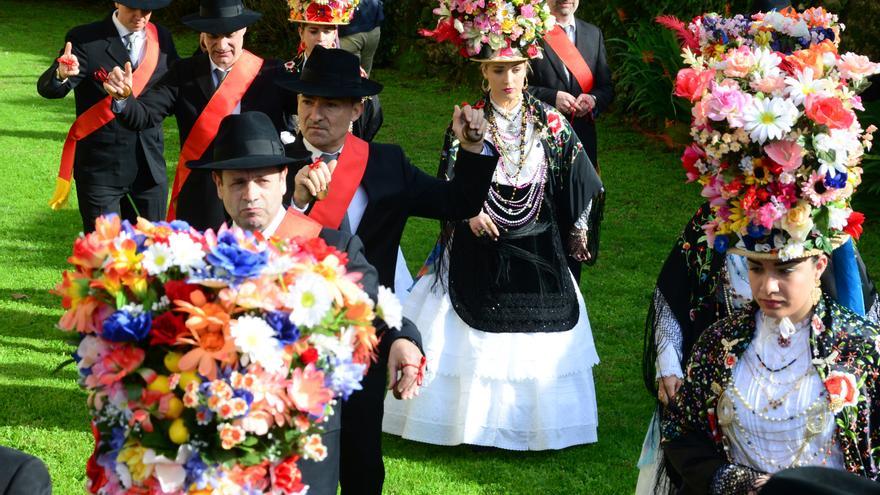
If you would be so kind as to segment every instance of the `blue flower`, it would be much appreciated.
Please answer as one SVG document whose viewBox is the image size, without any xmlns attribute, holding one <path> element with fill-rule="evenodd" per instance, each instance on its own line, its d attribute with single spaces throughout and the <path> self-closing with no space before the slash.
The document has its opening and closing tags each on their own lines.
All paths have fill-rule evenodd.
<svg viewBox="0 0 880 495">
<path fill-rule="evenodd" d="M 727 236 L 723 235 L 720 235 L 715 238 L 714 248 L 718 253 L 722 254 L 726 252 L 728 248 L 729 244 L 729 240 Z"/>
<path fill-rule="evenodd" d="M 121 228 L 122 232 L 126 233 L 128 237 L 134 240 L 137 247 L 135 252 L 139 253 L 143 252 L 146 248 L 145 244 L 146 240 L 146 236 L 143 234 L 138 234 L 134 227 L 131 224 L 129 220 L 123 220 L 121 223 Z"/>
<path fill-rule="evenodd" d="M 280 311 L 272 311 L 264 316 L 267 323 L 275 330 L 278 341 L 283 345 L 294 343 L 299 339 L 299 332 L 298 328 L 290 319 L 289 313 Z"/>
<path fill-rule="evenodd" d="M 172 220 L 169 225 L 171 229 L 177 232 L 189 232 L 191 227 L 187 222 L 180 220 Z"/>
<path fill-rule="evenodd" d="M 333 390 L 335 395 L 339 395 L 346 401 L 352 393 L 358 390 L 362 390 L 362 386 L 361 381 L 364 376 L 365 364 L 354 363 L 349 360 L 344 361 L 333 359 L 333 371 L 329 378 L 328 386 Z"/>
<path fill-rule="evenodd" d="M 202 459 L 200 454 L 196 452 L 190 458 L 183 466 L 186 473 L 187 484 L 192 484 L 194 483 L 199 486 L 202 486 L 204 473 L 208 470 L 208 466 Z"/>
<path fill-rule="evenodd" d="M 254 277 L 260 274 L 268 259 L 268 251 L 255 253 L 240 246 L 234 235 L 230 232 L 224 232 L 218 239 L 218 243 L 205 258 L 219 271 L 225 272 L 237 283 L 245 279 Z"/>
<path fill-rule="evenodd" d="M 112 314 L 104 321 L 103 326 L 102 337 L 113 342 L 138 342 L 143 340 L 147 337 L 151 327 L 152 320 L 150 312 L 145 312 L 133 314 L 125 310 L 118 310 Z"/>
<path fill-rule="evenodd" d="M 823 182 L 826 188 L 832 188 L 836 189 L 845 188 L 847 181 L 847 174 L 844 172 L 837 172 L 833 178 L 831 175 L 831 171 L 827 172 Z"/>
<path fill-rule="evenodd" d="M 750 222 L 747 226 L 747 232 L 750 237 L 757 239 L 761 238 L 767 235 L 768 231 L 764 227 L 760 225 L 756 225 Z"/>
<path fill-rule="evenodd" d="M 250 407 L 253 402 L 253 394 L 245 389 L 235 389 L 233 393 L 233 397 L 242 398 L 246 403 Z"/>
</svg>

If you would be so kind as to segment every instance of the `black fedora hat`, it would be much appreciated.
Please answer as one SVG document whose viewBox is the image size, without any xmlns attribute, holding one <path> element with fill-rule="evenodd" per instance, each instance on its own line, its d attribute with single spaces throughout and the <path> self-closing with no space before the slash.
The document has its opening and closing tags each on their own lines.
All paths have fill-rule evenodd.
<svg viewBox="0 0 880 495">
<path fill-rule="evenodd" d="M 361 70 L 358 57 L 342 49 L 328 49 L 316 44 L 300 73 L 278 81 L 277 84 L 284 88 L 303 95 L 333 98 L 343 98 L 347 97 L 358 98 L 375 95 L 382 91 L 382 85 L 361 76 Z"/>
<path fill-rule="evenodd" d="M 171 3 L 171 0 L 122 0 L 117 2 L 132 9 L 157 10 L 166 7 Z"/>
<path fill-rule="evenodd" d="M 192 169 L 203 170 L 246 170 L 288 165 L 298 160 L 287 157 L 278 132 L 270 118 L 262 112 L 251 111 L 226 116 L 222 121 L 214 141 L 213 156 L 211 160 L 190 161 L 185 165 Z"/>
<path fill-rule="evenodd" d="M 185 16 L 180 20 L 183 24 L 197 31 L 215 34 L 222 34 L 235 32 L 256 22 L 263 15 L 258 12 L 245 8 L 241 0 L 201 0 L 199 12 Z"/>
</svg>

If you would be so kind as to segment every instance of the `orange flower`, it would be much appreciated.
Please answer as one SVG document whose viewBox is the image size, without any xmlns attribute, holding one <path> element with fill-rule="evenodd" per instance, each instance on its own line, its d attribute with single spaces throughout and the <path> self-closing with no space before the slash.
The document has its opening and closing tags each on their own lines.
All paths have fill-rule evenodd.
<svg viewBox="0 0 880 495">
<path fill-rule="evenodd" d="M 369 364 L 377 359 L 375 352 L 379 342 L 375 328 L 371 325 L 365 326 L 353 326 L 355 332 L 354 337 L 355 348 L 353 352 L 353 361 L 362 364 Z"/>
<path fill-rule="evenodd" d="M 89 235 L 95 236 L 100 240 L 109 242 L 118 236 L 121 230 L 121 221 L 119 215 L 110 215 L 106 216 L 103 216 L 96 219 L 95 231 Z"/>
<path fill-rule="evenodd" d="M 844 107 L 842 102 L 838 98 L 832 97 L 822 97 L 815 94 L 810 94 L 805 101 L 806 115 L 812 120 L 818 124 L 827 126 L 833 129 L 848 129 L 853 123 L 855 119 L 854 113 Z"/>
<path fill-rule="evenodd" d="M 327 403 L 332 400 L 333 394 L 331 390 L 325 386 L 325 380 L 324 373 L 316 369 L 312 363 L 303 368 L 296 368 L 292 371 L 290 382 L 287 388 L 288 396 L 296 409 L 317 417 L 322 417 Z"/>
<path fill-rule="evenodd" d="M 229 322 L 230 316 L 223 307 L 217 304 L 208 302 L 202 290 L 192 291 L 190 298 L 194 304 L 180 300 L 173 301 L 179 307 L 174 310 L 190 314 L 185 324 L 192 334 L 192 338 L 180 338 L 178 344 L 189 344 L 195 346 L 180 359 L 179 366 L 182 371 L 190 371 L 198 368 L 199 373 L 212 380 L 216 378 L 218 361 L 224 364 L 232 364 L 236 359 L 235 346 L 230 334 Z"/>
<path fill-rule="evenodd" d="M 86 236 L 77 238 L 74 242 L 73 253 L 67 261 L 72 264 L 83 269 L 86 273 L 90 274 L 93 269 L 100 268 L 109 253 L 108 247 L 109 243 L 100 239 L 94 233 Z"/>
<path fill-rule="evenodd" d="M 844 407 L 849 407 L 857 405 L 860 393 L 857 384 L 857 380 L 854 374 L 837 371 L 832 371 L 824 381 L 825 388 L 828 392 L 829 401 L 832 412 L 836 414 L 841 411 Z"/>
<path fill-rule="evenodd" d="M 815 78 L 823 77 L 825 68 L 823 58 L 825 53 L 837 54 L 837 49 L 830 40 L 826 40 L 821 43 L 814 45 L 807 49 L 795 51 L 790 55 L 785 57 L 785 61 L 789 63 L 798 70 L 802 71 L 808 67 L 813 69 Z"/>
</svg>

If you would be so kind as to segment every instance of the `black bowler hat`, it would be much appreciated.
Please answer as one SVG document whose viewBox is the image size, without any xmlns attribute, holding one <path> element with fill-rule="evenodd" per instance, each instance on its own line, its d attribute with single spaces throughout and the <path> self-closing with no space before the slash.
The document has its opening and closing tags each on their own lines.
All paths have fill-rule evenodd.
<svg viewBox="0 0 880 495">
<path fill-rule="evenodd" d="M 285 151 L 278 132 L 270 118 L 262 112 L 251 111 L 226 116 L 222 121 L 214 141 L 213 156 L 211 160 L 190 161 L 185 165 L 192 169 L 205 170 L 245 170 L 288 165 L 298 160 L 285 156 Z"/>
<path fill-rule="evenodd" d="M 245 8 L 241 0 L 201 0 L 199 12 L 185 16 L 180 20 L 183 24 L 197 31 L 215 34 L 223 34 L 235 32 L 256 22 L 262 15 L 258 12 Z"/>
<path fill-rule="evenodd" d="M 133 9 L 156 10 L 166 7 L 171 3 L 171 0 L 123 0 L 118 2 L 125 6 Z"/>
<path fill-rule="evenodd" d="M 358 57 L 342 49 L 327 49 L 320 45 L 316 45 L 300 73 L 278 81 L 277 84 L 284 88 L 303 95 L 333 98 L 358 98 L 375 95 L 381 92 L 383 86 L 362 76 Z"/>
</svg>

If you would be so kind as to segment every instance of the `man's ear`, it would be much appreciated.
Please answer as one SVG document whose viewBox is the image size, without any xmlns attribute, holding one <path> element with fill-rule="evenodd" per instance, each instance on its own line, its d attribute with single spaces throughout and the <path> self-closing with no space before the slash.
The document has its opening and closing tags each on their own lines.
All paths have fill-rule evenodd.
<svg viewBox="0 0 880 495">
<path fill-rule="evenodd" d="M 212 171 L 211 175 L 216 187 L 218 197 L 222 200 L 223 199 L 222 192 L 222 172 Z"/>
<path fill-rule="evenodd" d="M 280 176 L 282 192 L 282 196 L 286 194 L 287 192 L 287 180 L 286 180 L 288 173 L 288 168 L 287 166 L 283 166 L 280 171 Z"/>
<path fill-rule="evenodd" d="M 353 103 L 351 118 L 351 122 L 358 120 L 363 113 L 364 109 L 364 104 L 362 99 L 358 99 Z"/>
</svg>

